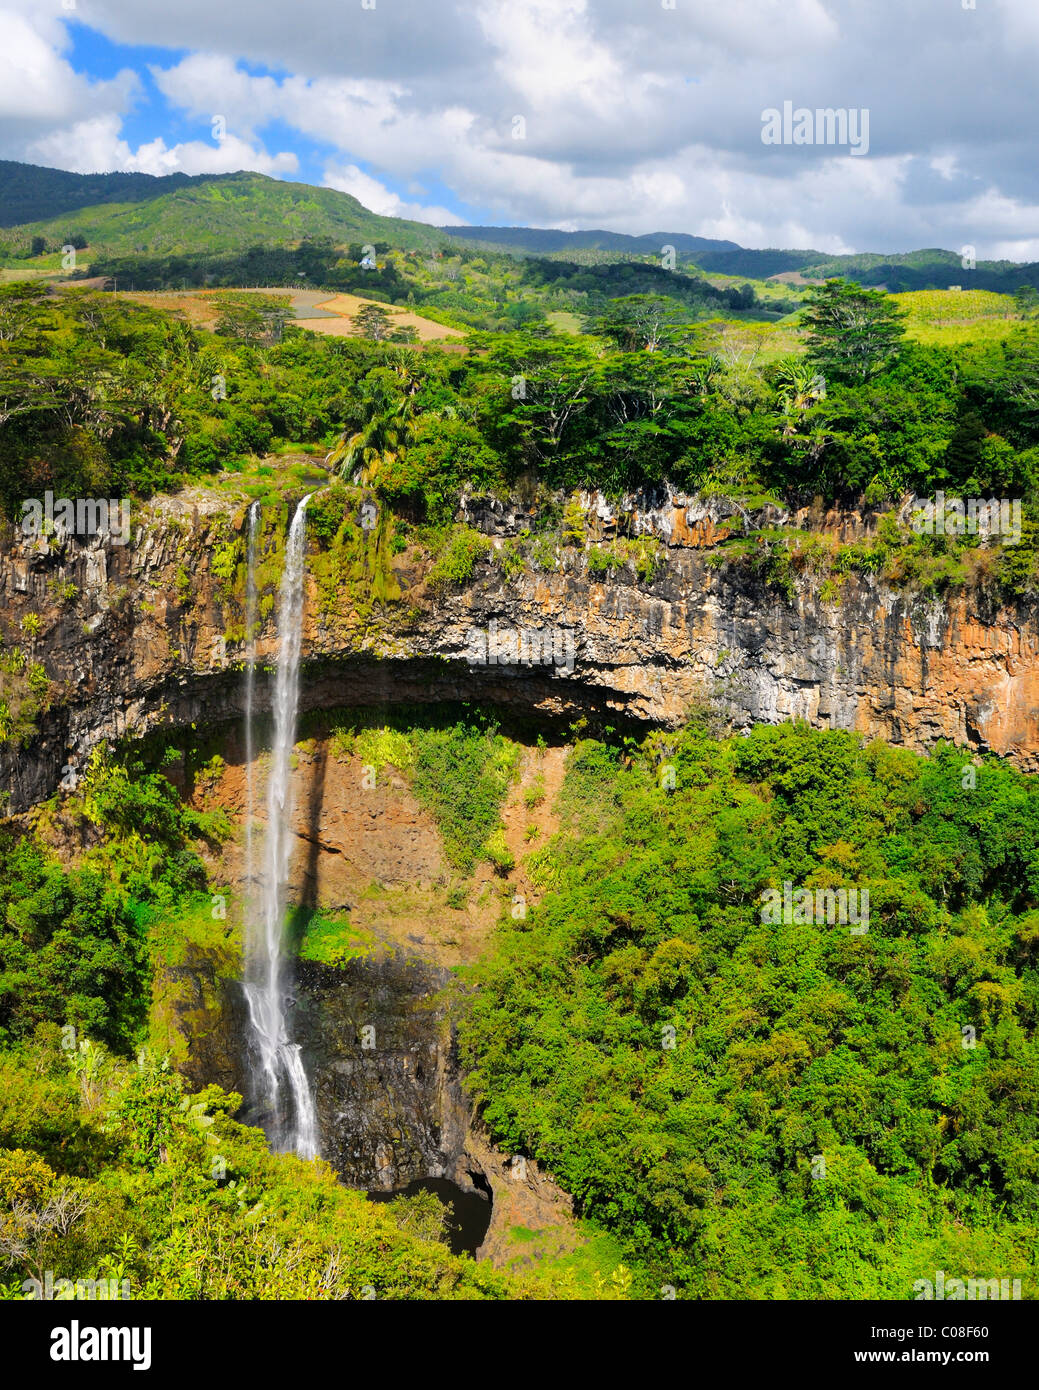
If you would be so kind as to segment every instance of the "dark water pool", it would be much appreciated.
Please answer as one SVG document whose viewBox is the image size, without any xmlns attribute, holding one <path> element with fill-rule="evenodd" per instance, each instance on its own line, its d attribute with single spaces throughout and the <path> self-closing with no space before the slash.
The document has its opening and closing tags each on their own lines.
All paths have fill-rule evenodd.
<svg viewBox="0 0 1039 1390">
<path fill-rule="evenodd" d="M 404 1187 L 393 1191 L 369 1191 L 367 1195 L 371 1201 L 387 1202 L 398 1196 L 412 1196 L 421 1191 L 432 1192 L 449 1207 L 447 1238 L 451 1251 L 455 1254 L 467 1253 L 474 1256 L 485 1237 L 491 1218 L 491 1200 L 480 1192 L 467 1192 L 450 1180 L 442 1178 L 423 1178 L 412 1181 Z"/>
</svg>

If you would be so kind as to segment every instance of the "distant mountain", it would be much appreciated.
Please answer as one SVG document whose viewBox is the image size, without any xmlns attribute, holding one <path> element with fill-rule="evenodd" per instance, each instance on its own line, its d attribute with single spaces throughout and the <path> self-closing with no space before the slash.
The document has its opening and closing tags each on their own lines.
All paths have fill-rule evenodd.
<svg viewBox="0 0 1039 1390">
<path fill-rule="evenodd" d="M 830 278 L 847 278 L 868 287 L 882 287 L 891 292 L 947 288 L 951 285 L 1009 293 L 1023 285 L 1039 285 L 1039 265 L 997 261 L 978 261 L 973 269 L 966 268 L 960 254 L 938 248 L 902 253 L 865 253 L 833 256 L 811 250 L 741 249 L 735 251 L 697 255 L 696 262 L 704 273 L 763 279 L 794 272 L 809 280 L 821 281 Z"/>
<path fill-rule="evenodd" d="M 452 226 L 439 229 L 449 236 L 473 245 L 533 255 L 565 255 L 568 251 L 603 250 L 638 255 L 659 255 L 662 246 L 671 244 L 685 261 L 691 258 L 703 273 L 761 280 L 793 272 L 815 281 L 833 277 L 851 278 L 866 286 L 885 286 L 892 291 L 943 288 L 956 284 L 974 288 L 1010 292 L 1024 284 L 1039 285 L 1039 264 L 1022 265 L 1006 261 L 978 261 L 975 270 L 964 269 L 960 254 L 936 248 L 896 254 L 867 253 L 836 256 L 811 249 L 748 249 L 730 241 L 708 239 L 683 233 L 665 232 L 634 236 L 602 230 L 568 232 L 551 229 L 484 226 Z"/>
<path fill-rule="evenodd" d="M 684 233 L 654 233 L 635 236 L 603 230 L 567 231 L 548 229 L 484 226 L 446 226 L 439 229 L 448 235 L 468 242 L 543 255 L 575 249 L 610 250 L 640 255 L 660 253 L 661 247 L 672 244 L 678 253 L 689 255 L 705 252 L 741 251 L 737 243 L 700 237 Z"/>
<path fill-rule="evenodd" d="M 763 279 L 790 272 L 799 272 L 810 278 L 823 278 L 817 275 L 815 267 L 828 259 L 824 254 L 810 250 L 749 249 L 739 248 L 733 251 L 703 254 L 697 258 L 697 262 L 705 272 L 717 274 Z"/>
<path fill-rule="evenodd" d="M 0 159 L 0 228 L 55 218 L 78 209 L 112 203 L 132 203 L 154 199 L 174 189 L 206 182 L 221 176 L 173 174 L 161 177 L 141 173 L 81 174 Z"/>
<path fill-rule="evenodd" d="M 1009 293 L 1024 285 L 1039 286 L 1039 263 L 1022 264 L 1006 261 L 977 261 L 975 268 L 965 267 L 962 255 L 936 247 L 907 253 L 893 254 L 865 253 L 823 258 L 812 265 L 812 278 L 847 277 L 867 286 L 883 286 L 891 292 L 943 288 L 958 284 L 963 287 Z"/>
<path fill-rule="evenodd" d="M 330 189 L 273 179 L 257 173 L 238 173 L 187 179 L 176 175 L 153 179 L 151 185 L 134 185 L 135 199 L 74 208 L 42 220 L 11 226 L 0 237 L 0 248 L 10 255 L 25 251 L 35 236 L 42 236 L 51 250 L 74 236 L 85 238 L 91 256 L 174 255 L 238 251 L 253 245 L 288 245 L 306 238 L 330 238 L 335 243 L 378 241 L 404 249 L 437 249 L 448 244 L 442 233 L 430 225 L 373 214 L 352 196 Z M 22 186 L 24 200 L 29 196 L 32 176 Z M 43 190 L 39 202 L 51 196 Z M 99 176 L 102 181 L 121 176 Z M 45 175 L 60 173 L 43 169 Z"/>
<path fill-rule="evenodd" d="M 784 274 L 819 281 L 836 275 L 893 291 L 942 288 L 950 285 L 1009 292 L 1023 285 L 1039 286 L 1039 264 L 1021 265 L 1006 261 L 979 261 L 974 269 L 965 268 L 959 253 L 936 248 L 896 254 L 870 253 L 836 256 L 810 249 L 746 249 L 733 242 L 670 231 L 633 236 L 601 229 L 569 232 L 552 229 L 482 226 L 441 227 L 376 215 L 346 193 L 246 172 L 216 175 L 80 174 L 0 160 L 0 262 L 29 258 L 34 238 L 41 238 L 50 254 L 69 241 L 88 247 L 85 260 L 112 263 L 123 259 L 234 256 L 256 248 L 290 247 L 308 240 L 334 246 L 372 244 L 432 252 L 462 245 L 484 251 L 559 258 L 573 252 L 576 260 L 599 262 L 612 256 L 659 257 L 663 246 L 673 245 L 684 268 L 694 267 L 704 274 L 761 280 Z"/>
</svg>

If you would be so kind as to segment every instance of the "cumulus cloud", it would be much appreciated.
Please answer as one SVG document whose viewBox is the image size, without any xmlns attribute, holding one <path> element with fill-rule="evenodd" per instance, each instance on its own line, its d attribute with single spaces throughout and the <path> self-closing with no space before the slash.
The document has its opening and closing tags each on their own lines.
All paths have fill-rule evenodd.
<svg viewBox="0 0 1039 1390">
<path fill-rule="evenodd" d="M 36 139 L 94 113 L 118 113 L 132 101 L 139 89 L 139 79 L 128 69 L 109 82 L 92 82 L 76 72 L 63 55 L 68 40 L 64 27 L 55 17 L 10 0 L 6 6 L 0 4 L 0 32 L 4 37 L 0 50 L 0 152 L 11 158 L 19 158 L 23 149 Z"/>
<path fill-rule="evenodd" d="M 317 161 L 327 185 L 349 191 L 374 210 L 438 221 L 478 220 L 727 236 L 749 245 L 810 245 L 827 251 L 974 244 L 981 254 L 1034 255 L 1039 224 L 1039 180 L 1030 135 L 1039 26 L 1034 0 L 988 0 L 971 12 L 952 2 L 905 6 L 904 0 L 852 5 L 831 0 L 728 0 L 722 5 L 619 0 L 377 0 L 374 9 L 299 0 L 288 10 L 263 0 L 90 0 L 89 23 L 113 41 L 172 48 L 188 55 L 153 64 L 148 74 L 166 108 L 153 110 L 152 139 L 130 149 L 118 120 L 142 96 L 132 73 L 95 84 L 70 68 L 60 0 L 0 0 L 11 8 L 13 36 L 0 67 L 0 143 L 73 169 L 106 158 L 113 167 L 200 171 L 244 166 L 275 174 L 294 173 L 293 150 Z M 797 106 L 869 109 L 870 153 L 863 159 L 827 146 L 765 146 L 761 139 L 761 112 L 789 100 Z M 219 114 L 229 134 L 223 143 L 175 138 L 162 120 L 208 124 Z"/>
<path fill-rule="evenodd" d="M 234 136 L 227 136 L 215 144 L 200 141 L 182 142 L 168 148 L 161 136 L 142 144 L 135 151 L 119 134 L 120 118 L 109 115 L 84 119 L 66 130 L 56 131 L 31 143 L 26 152 L 32 161 L 77 172 L 140 172 L 159 176 L 177 172 L 190 174 L 235 172 L 244 169 L 274 175 L 297 172 L 298 158 L 292 151 L 271 155 Z"/>
<path fill-rule="evenodd" d="M 450 210 L 442 206 L 408 202 L 354 165 L 340 167 L 330 166 L 325 172 L 324 182 L 326 186 L 355 197 L 369 210 L 380 215 L 411 219 L 441 226 L 463 224 L 463 220 Z"/>
</svg>

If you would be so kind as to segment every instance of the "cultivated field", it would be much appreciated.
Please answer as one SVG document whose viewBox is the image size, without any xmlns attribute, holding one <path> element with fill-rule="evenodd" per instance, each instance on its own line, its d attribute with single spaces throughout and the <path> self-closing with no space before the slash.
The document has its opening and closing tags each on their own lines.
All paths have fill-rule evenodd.
<svg viewBox="0 0 1039 1390">
<path fill-rule="evenodd" d="M 289 299 L 297 322 L 309 330 L 334 336 L 356 336 L 351 320 L 364 305 L 377 302 L 350 294 L 328 295 L 327 291 L 283 289 L 258 290 L 226 289 L 176 291 L 146 291 L 120 292 L 120 297 L 181 315 L 194 326 L 212 331 L 219 319 L 221 298 L 231 294 L 258 293 L 272 297 Z M 383 304 L 394 326 L 410 326 L 416 330 L 420 342 L 461 341 L 460 333 L 398 306 Z"/>
<path fill-rule="evenodd" d="M 1002 339 L 1015 322 L 1020 322 L 1020 316 L 1012 296 L 981 290 L 924 290 L 897 294 L 892 298 L 909 313 L 906 322 L 908 336 L 920 342 L 948 345 Z"/>
<path fill-rule="evenodd" d="M 348 293 L 342 293 L 329 298 L 320 297 L 315 307 L 326 312 L 313 319 L 301 310 L 297 310 L 296 317 L 307 328 L 334 336 L 351 336 L 354 332 L 350 321 L 365 304 L 376 302 Z M 411 327 L 416 330 L 420 342 L 448 340 L 460 340 L 463 335 L 457 331 L 436 323 L 413 312 L 392 305 L 384 304 L 394 327 Z"/>
</svg>

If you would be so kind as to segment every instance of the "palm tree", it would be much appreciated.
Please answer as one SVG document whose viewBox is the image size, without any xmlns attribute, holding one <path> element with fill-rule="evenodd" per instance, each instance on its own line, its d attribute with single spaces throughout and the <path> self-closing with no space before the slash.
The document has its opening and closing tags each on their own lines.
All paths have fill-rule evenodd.
<svg viewBox="0 0 1039 1390">
<path fill-rule="evenodd" d="M 365 423 L 356 432 L 349 436 L 344 432 L 326 458 L 327 465 L 338 468 L 341 477 L 352 477 L 363 486 L 374 484 L 385 465 L 399 457 L 408 447 L 414 436 L 414 411 L 411 398 L 406 396 L 380 410 L 374 410 Z"/>
<path fill-rule="evenodd" d="M 724 365 L 720 357 L 714 353 L 710 353 L 705 359 L 694 366 L 691 378 L 694 390 L 699 395 L 706 396 L 712 391 L 715 382 L 723 370 Z"/>
<path fill-rule="evenodd" d="M 826 396 L 825 380 L 807 360 L 790 359 L 782 364 L 775 378 L 780 388 L 780 404 L 785 420 L 783 431 L 784 437 L 788 437 L 794 433 L 801 418 L 808 409 Z"/>
</svg>

